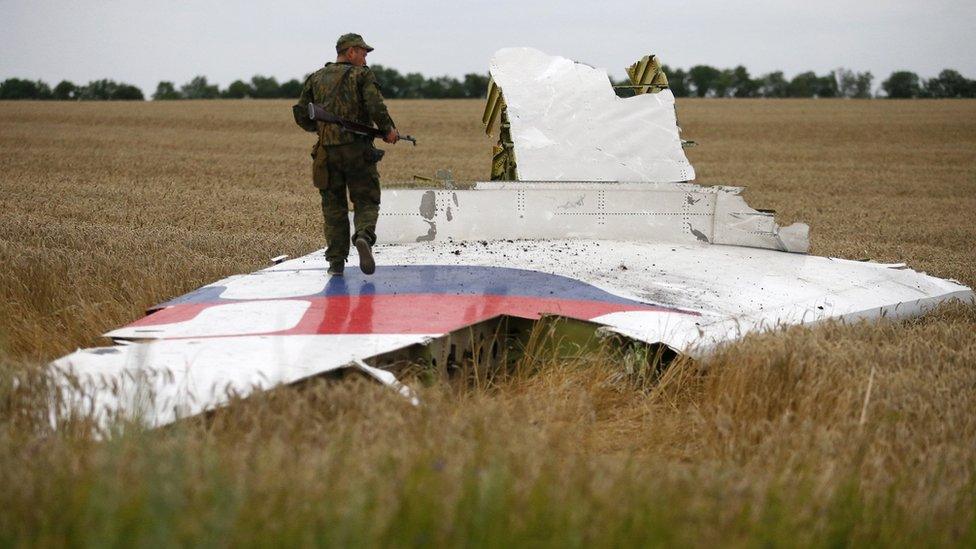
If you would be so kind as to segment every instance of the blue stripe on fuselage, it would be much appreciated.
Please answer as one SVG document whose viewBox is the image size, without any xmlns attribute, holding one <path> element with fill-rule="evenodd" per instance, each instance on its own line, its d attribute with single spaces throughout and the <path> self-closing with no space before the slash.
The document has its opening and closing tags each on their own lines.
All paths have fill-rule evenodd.
<svg viewBox="0 0 976 549">
<path fill-rule="evenodd" d="M 640 305 L 645 303 L 614 295 L 582 281 L 567 277 L 538 271 L 501 267 L 426 265 L 413 266 L 399 265 L 395 266 L 378 266 L 374 275 L 364 275 L 355 267 L 347 268 L 343 277 L 329 277 L 321 270 L 302 270 L 303 273 L 321 273 L 323 279 L 327 278 L 323 291 L 303 297 L 326 297 L 341 296 L 429 294 L 518 296 L 593 301 L 626 305 Z M 221 299 L 222 286 L 207 286 L 156 306 L 152 310 L 179 304 L 236 301 Z"/>
</svg>

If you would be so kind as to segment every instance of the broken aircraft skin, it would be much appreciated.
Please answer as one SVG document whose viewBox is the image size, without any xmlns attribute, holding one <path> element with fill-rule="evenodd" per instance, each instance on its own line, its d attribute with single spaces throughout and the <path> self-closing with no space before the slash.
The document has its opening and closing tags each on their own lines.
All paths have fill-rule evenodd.
<svg viewBox="0 0 976 549">
<path fill-rule="evenodd" d="M 895 265 L 810 256 L 807 225 L 777 226 L 772 214 L 748 207 L 736 187 L 702 187 L 689 182 L 695 174 L 683 153 L 669 89 L 623 99 L 615 97 L 606 72 L 524 47 L 500 50 L 491 62 L 492 80 L 505 97 L 511 167 L 522 180 L 481 182 L 470 189 L 392 189 L 384 192 L 374 276 L 348 267 L 345 277 L 329 277 L 322 250 L 248 274 L 231 276 L 150 309 L 145 317 L 107 334 L 115 345 L 77 351 L 52 363 L 54 371 L 77 379 L 77 390 L 65 383 L 71 405 L 93 411 L 100 420 L 122 415 L 155 427 L 223 406 L 231 397 L 344 371 L 359 371 L 418 403 L 412 391 L 396 379 L 396 364 L 423 359 L 445 376 L 457 363 L 497 352 L 498 338 L 521 338 L 533 323 L 555 319 L 586 327 L 593 336 L 660 346 L 697 357 L 722 344 L 760 330 L 825 320 L 915 316 L 949 299 L 974 300 L 971 288 Z"/>
</svg>

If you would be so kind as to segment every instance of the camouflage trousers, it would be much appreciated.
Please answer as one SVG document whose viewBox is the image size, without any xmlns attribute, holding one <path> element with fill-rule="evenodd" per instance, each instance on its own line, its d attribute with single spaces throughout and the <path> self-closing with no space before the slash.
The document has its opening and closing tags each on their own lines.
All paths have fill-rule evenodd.
<svg viewBox="0 0 976 549">
<path fill-rule="evenodd" d="M 325 146 L 318 144 L 313 155 L 313 183 L 319 190 L 324 223 L 324 235 L 327 243 L 326 256 L 327 261 L 345 260 L 349 254 L 351 241 L 363 236 L 372 246 L 376 240 L 375 232 L 380 203 L 380 183 L 376 163 L 368 160 L 367 155 L 374 148 L 371 142 L 357 141 L 349 144 Z M 355 231 L 351 236 L 348 215 L 347 191 L 353 206 Z"/>
</svg>

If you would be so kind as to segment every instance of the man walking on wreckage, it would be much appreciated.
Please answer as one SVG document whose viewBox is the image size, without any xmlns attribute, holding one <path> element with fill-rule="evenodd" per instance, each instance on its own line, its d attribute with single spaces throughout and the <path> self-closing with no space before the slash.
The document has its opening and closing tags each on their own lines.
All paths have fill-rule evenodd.
<svg viewBox="0 0 976 549">
<path fill-rule="evenodd" d="M 376 240 L 375 230 L 379 212 L 381 190 L 378 170 L 376 164 L 384 153 L 373 146 L 372 138 L 344 130 L 339 124 L 311 120 L 308 115 L 308 103 L 318 104 L 338 118 L 367 125 L 376 124 L 385 143 L 397 143 L 399 134 L 388 112 L 374 74 L 366 65 L 367 54 L 374 49 L 366 43 L 360 35 L 350 33 L 340 37 L 336 44 L 337 58 L 309 76 L 306 80 L 298 104 L 293 108 L 296 123 L 306 131 L 319 133 L 313 152 L 313 184 L 319 190 L 324 221 L 324 234 L 327 242 L 326 257 L 329 264 L 329 275 L 342 275 L 351 242 L 357 247 L 362 273 L 371 274 L 376 270 L 371 249 Z M 354 208 L 354 232 L 351 237 L 348 216 L 347 189 Z"/>
</svg>

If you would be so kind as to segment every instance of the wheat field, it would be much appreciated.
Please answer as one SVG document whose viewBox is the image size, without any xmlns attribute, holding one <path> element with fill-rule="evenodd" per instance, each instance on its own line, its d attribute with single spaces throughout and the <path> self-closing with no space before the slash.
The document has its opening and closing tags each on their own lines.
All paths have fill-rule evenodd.
<svg viewBox="0 0 976 549">
<path fill-rule="evenodd" d="M 230 274 L 256 270 L 277 254 L 300 255 L 322 247 L 321 220 L 310 178 L 310 137 L 293 125 L 288 101 L 208 101 L 139 103 L 0 103 L 0 487 L 1 545 L 381 545 L 700 546 L 975 545 L 976 530 L 976 305 L 955 303 L 916 320 L 798 328 L 748 337 L 699 363 L 678 360 L 659 380 L 621 373 L 632 358 L 607 349 L 568 360 L 531 352 L 514 372 L 477 387 L 419 386 L 423 406 L 413 409 L 380 387 L 354 380 L 277 391 L 233 405 L 228 411 L 153 432 L 122 424 L 108 440 L 96 440 L 81 421 L 51 433 L 46 417 L 50 394 L 39 371 L 44 363 L 78 347 L 102 344 L 99 334 L 140 317 L 145 308 Z M 780 225 L 800 220 L 811 224 L 812 254 L 896 262 L 976 286 L 976 101 L 678 100 L 678 115 L 700 183 L 744 185 L 750 206 L 775 209 Z M 461 181 L 487 177 L 492 139 L 480 129 L 481 101 L 391 101 L 397 125 L 421 144 L 390 146 L 380 170 L 387 187 L 448 168 Z"/>
</svg>

